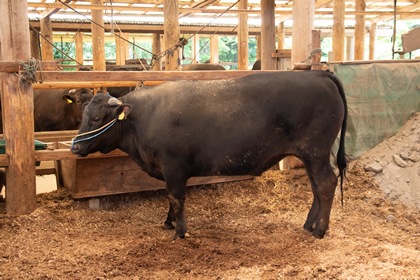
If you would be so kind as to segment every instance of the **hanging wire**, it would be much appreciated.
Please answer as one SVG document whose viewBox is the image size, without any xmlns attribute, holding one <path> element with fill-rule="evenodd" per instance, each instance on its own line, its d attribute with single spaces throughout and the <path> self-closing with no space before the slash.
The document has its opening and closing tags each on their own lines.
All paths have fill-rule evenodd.
<svg viewBox="0 0 420 280">
<path fill-rule="evenodd" d="M 58 48 L 44 36 L 35 28 L 31 25 L 29 23 L 29 27 L 34 31 L 40 36 L 49 44 L 54 48 L 67 57 L 78 64 L 82 66 L 84 66 L 84 65 L 68 55 Z"/>
<path fill-rule="evenodd" d="M 68 45 L 66 50 L 65 53 L 67 56 L 70 53 L 71 49 L 71 48 L 75 42 L 76 40 L 76 36 L 77 34 L 80 30 L 83 23 L 83 22 L 81 23 L 80 24 L 77 31 L 75 32 L 74 36 L 73 36 L 71 41 L 69 45 Z M 63 61 L 62 59 L 61 61 Z"/>
</svg>

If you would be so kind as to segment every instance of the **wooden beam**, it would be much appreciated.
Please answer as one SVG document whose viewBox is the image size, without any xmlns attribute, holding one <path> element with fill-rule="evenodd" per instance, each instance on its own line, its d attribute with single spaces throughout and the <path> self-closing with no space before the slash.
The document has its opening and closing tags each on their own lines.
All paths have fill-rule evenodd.
<svg viewBox="0 0 420 280">
<path fill-rule="evenodd" d="M 161 42 L 161 38 L 160 34 L 156 33 L 153 33 L 152 46 L 152 52 L 155 54 L 160 54 L 161 52 L 162 43 Z M 162 70 L 162 65 L 161 61 L 159 61 L 154 65 L 153 69 L 154 71 L 158 71 Z"/>
<path fill-rule="evenodd" d="M 98 24 L 92 23 L 92 42 L 93 64 L 93 69 L 97 71 L 106 71 L 105 56 L 104 29 L 97 25 L 104 26 L 103 14 L 103 10 L 92 10 L 91 12 L 92 16 L 92 20 Z M 91 3 L 94 4 L 103 4 L 103 0 L 92 0 Z"/>
<path fill-rule="evenodd" d="M 31 57 L 32 57 L 39 60 L 41 56 L 40 51 L 40 44 L 39 35 L 36 31 L 32 30 L 30 30 L 30 41 Z"/>
<path fill-rule="evenodd" d="M 1 81 L 0 87 L 3 123 L 4 127 L 3 131 L 6 142 L 6 153 L 9 157 L 9 164 L 6 170 L 6 179 L 8 187 L 6 187 L 6 210 L 8 214 L 13 215 L 29 214 L 36 209 L 36 176 L 34 152 L 34 133 L 33 104 L 32 83 L 22 79 L 22 72 L 17 75 L 14 73 L 0 73 Z M 0 60 L 26 60 L 31 56 L 30 45 L 29 24 L 27 13 L 28 8 L 26 0 L 2 0 L 0 3 L 0 20 L 2 31 L 0 34 L 1 49 L 0 56 Z"/>
<path fill-rule="evenodd" d="M 191 60 L 191 64 L 198 63 L 199 63 L 200 58 L 200 54 L 199 52 L 200 48 L 199 44 L 200 36 L 201 35 L 197 34 L 196 35 L 192 37 L 191 42 L 191 56 L 192 54 Z"/>
<path fill-rule="evenodd" d="M 20 62 L 15 60 L 14 61 L 2 60 L 4 61 L 0 61 L 0 72 L 15 73 L 24 70 L 22 65 L 20 64 L 23 63 L 28 63 L 28 60 L 24 60 Z M 41 63 L 41 67 L 43 71 L 50 71 L 61 70 L 61 69 L 57 63 L 53 61 L 44 61 L 40 62 Z"/>
<path fill-rule="evenodd" d="M 156 33 L 163 34 L 163 25 L 157 24 L 144 24 L 140 25 L 119 23 L 118 25 L 122 32 L 129 33 Z M 53 31 L 61 32 L 76 32 L 78 31 L 91 33 L 91 23 L 65 22 L 52 22 Z M 233 30 L 233 26 L 209 26 L 202 30 L 201 30 L 199 34 L 214 34 L 216 31 L 218 35 L 236 35 L 236 30 Z M 202 26 L 182 25 L 180 27 L 180 34 L 191 34 L 196 32 L 203 27 Z M 249 35 L 255 35 L 260 34 L 260 27 L 249 27 Z M 31 21 L 30 24 L 35 28 L 39 29 L 40 23 L 35 21 Z M 108 30 L 110 30 L 110 23 L 105 23 L 104 27 Z"/>
<path fill-rule="evenodd" d="M 10 159 L 9 155 L 5 154 L 0 154 L 0 167 L 5 167 L 9 166 L 10 160 Z"/>
<path fill-rule="evenodd" d="M 216 64 L 219 63 L 219 36 L 217 35 L 213 35 L 210 39 L 210 63 Z"/>
<path fill-rule="evenodd" d="M 123 6 L 118 6 L 114 5 L 113 8 L 114 12 L 118 11 L 153 12 L 163 12 L 163 8 L 158 6 L 154 7 Z M 219 9 L 197 8 L 179 8 L 179 13 L 217 14 L 219 14 L 224 10 Z M 393 11 L 360 11 L 356 9 L 356 11 L 346 11 L 346 15 L 366 15 L 393 16 Z M 420 15 L 420 12 L 416 10 L 419 3 L 415 3 L 398 9 L 397 11 L 397 15 Z M 89 5 L 77 4 L 69 4 L 73 9 L 86 10 L 87 8 L 91 10 L 109 10 L 109 6 L 94 4 Z M 59 9 L 63 8 L 62 3 L 28 3 L 28 7 L 37 8 L 46 8 Z M 258 9 L 235 9 L 224 12 L 227 14 L 246 14 L 251 15 L 261 13 Z M 293 13 L 288 10 L 277 10 L 274 14 L 289 16 Z M 314 11 L 315 14 L 320 15 L 332 15 L 333 11 L 318 11 Z M 322 7 L 317 0 L 316 9 Z M 329 0 L 325 2 L 334 2 Z"/>
<path fill-rule="evenodd" d="M 280 22 L 278 25 L 277 36 L 277 49 L 284 49 L 285 31 L 284 22 Z"/>
<path fill-rule="evenodd" d="M 70 72 L 66 71 L 43 71 L 43 78 L 45 82 L 66 82 L 99 81 L 103 82 L 108 81 L 164 81 L 187 80 L 212 80 L 236 78 L 251 74 L 255 74 L 255 71 L 249 70 L 239 70 L 231 71 L 215 70 L 213 71 L 165 71 L 161 72 L 147 71 L 111 71 L 113 72 L 105 71 L 74 71 Z M 41 73 L 37 71 L 37 78 L 41 78 Z M 260 71 L 263 72 L 277 72 L 274 70 Z"/>
<path fill-rule="evenodd" d="M 393 60 L 362 60 L 354 61 L 336 62 L 334 61 L 329 64 L 333 64 L 348 65 L 367 64 L 388 63 L 392 64 L 393 63 L 420 63 L 420 59 L 397 59 Z"/>
<path fill-rule="evenodd" d="M 62 8 L 65 7 L 63 6 L 60 8 L 50 8 L 45 10 L 40 14 L 40 18 L 49 17 L 57 12 Z M 64 0 L 66 1 L 62 1 L 65 3 L 69 3 L 73 0 Z"/>
<path fill-rule="evenodd" d="M 39 83 L 33 84 L 33 89 L 64 89 L 85 88 L 89 88 L 112 87 L 135 87 L 137 86 L 137 82 L 133 81 L 114 81 L 94 82 L 89 81 L 85 82 L 45 82 L 41 84 Z M 156 83 L 151 84 L 151 82 L 147 82 L 147 85 L 156 85 Z"/>
<path fill-rule="evenodd" d="M 272 57 L 279 58 L 291 58 L 291 51 L 293 50 L 289 49 L 277 49 L 275 53 L 272 54 Z"/>
<path fill-rule="evenodd" d="M 261 43 L 261 35 L 257 35 L 256 37 L 257 43 L 257 51 L 256 60 L 261 60 L 261 54 L 262 50 Z"/>
<path fill-rule="evenodd" d="M 356 21 L 354 29 L 355 37 L 354 58 L 356 60 L 362 60 L 364 59 L 364 55 L 365 33 L 365 16 L 363 15 L 358 15 L 355 17 Z M 364 11 L 366 7 L 366 3 L 365 0 L 356 0 L 356 10 L 360 11 Z"/>
<path fill-rule="evenodd" d="M 48 43 L 47 40 L 50 42 L 53 42 L 52 37 L 52 30 L 51 21 L 49 17 L 45 17 L 40 20 L 40 26 L 41 34 L 44 38 L 41 38 L 41 57 L 43 61 L 49 60 L 53 60 L 54 59 L 53 50 L 53 46 Z"/>
<path fill-rule="evenodd" d="M 272 57 L 272 53 L 275 52 L 276 47 L 275 40 L 276 35 L 274 14 L 275 4 L 274 0 L 261 0 L 261 51 L 261 70 L 272 70 L 276 69 L 276 59 Z"/>
<path fill-rule="evenodd" d="M 312 53 L 311 58 L 312 59 L 311 64 L 311 70 L 321 70 L 321 60 L 322 52 L 320 51 L 321 52 L 316 52 Z M 312 30 L 312 48 L 315 49 L 321 49 L 321 31 L 319 30 Z"/>
<path fill-rule="evenodd" d="M 293 1 L 293 21 L 294 23 L 292 29 L 292 49 L 291 68 L 293 69 L 295 63 L 299 63 L 307 58 L 310 54 L 312 50 L 311 47 L 312 41 L 311 37 L 314 24 L 315 1 L 297 0 Z"/>
<path fill-rule="evenodd" d="M 332 49 L 335 56 L 335 60 L 339 61 L 343 61 L 345 59 L 344 55 L 345 43 L 345 0 L 334 0 L 333 19 L 333 26 L 332 30 L 333 34 L 332 39 Z"/>
<path fill-rule="evenodd" d="M 349 61 L 354 60 L 354 51 L 353 36 L 346 36 L 346 60 Z"/>
<path fill-rule="evenodd" d="M 376 23 L 372 23 L 370 26 L 369 39 L 369 58 L 370 60 L 374 60 L 375 58 L 375 54 L 376 36 L 376 29 L 377 25 Z"/>
<path fill-rule="evenodd" d="M 179 16 L 178 8 L 179 6 L 179 0 L 164 0 L 164 24 L 165 48 L 166 50 L 171 49 L 171 53 L 168 54 L 165 59 L 165 70 L 180 70 L 181 65 L 180 58 L 180 48 L 174 47 L 179 41 L 180 37 Z"/>
<path fill-rule="evenodd" d="M 83 57 L 84 53 L 83 46 L 83 41 L 84 33 L 82 32 L 78 32 L 77 31 L 75 40 L 76 56 L 76 61 L 82 64 L 84 64 L 84 60 Z"/>
<path fill-rule="evenodd" d="M 239 14 L 238 17 L 239 24 L 238 25 L 238 51 L 237 56 L 238 66 L 238 70 L 248 70 L 249 51 L 248 44 L 248 36 L 249 38 L 248 29 L 248 15 L 244 14 Z M 247 9 L 248 0 L 240 0 L 238 9 Z"/>
<path fill-rule="evenodd" d="M 119 65 L 125 65 L 125 60 L 127 59 L 126 52 L 128 43 L 122 39 L 116 36 L 115 35 L 116 49 L 116 64 Z M 119 32 L 119 36 L 124 37 L 122 38 L 127 38 L 126 34 L 120 33 Z"/>
</svg>

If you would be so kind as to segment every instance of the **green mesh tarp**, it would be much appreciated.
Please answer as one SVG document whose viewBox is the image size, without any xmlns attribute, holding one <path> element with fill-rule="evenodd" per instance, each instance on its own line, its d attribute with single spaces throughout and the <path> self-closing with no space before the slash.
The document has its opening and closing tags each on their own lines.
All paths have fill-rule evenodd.
<svg viewBox="0 0 420 280">
<path fill-rule="evenodd" d="M 346 138 L 346 153 L 353 158 L 357 158 L 364 152 L 369 150 L 386 138 L 395 134 L 410 117 L 412 113 L 420 111 L 420 62 L 414 62 L 412 63 L 384 63 L 362 64 L 338 64 L 334 65 L 334 72 L 339 78 L 342 81 L 347 99 L 349 115 L 348 120 Z"/>
</svg>

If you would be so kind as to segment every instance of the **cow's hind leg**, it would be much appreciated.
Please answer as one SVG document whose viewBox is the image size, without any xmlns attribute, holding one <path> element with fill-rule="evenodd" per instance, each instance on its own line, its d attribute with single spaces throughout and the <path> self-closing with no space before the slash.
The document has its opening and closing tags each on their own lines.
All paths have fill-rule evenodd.
<svg viewBox="0 0 420 280">
<path fill-rule="evenodd" d="M 167 218 L 165 222 L 165 226 L 170 229 L 173 227 L 172 222 L 176 222 L 175 228 L 176 232 L 174 238 L 174 240 L 178 238 L 184 238 L 187 231 L 187 227 L 185 221 L 184 208 L 186 187 L 186 183 L 187 179 L 178 168 L 165 167 L 163 170 L 164 176 L 166 183 L 168 198 L 170 203 L 170 207 Z"/>
<path fill-rule="evenodd" d="M 316 159 L 304 160 L 307 171 L 311 184 L 314 197 L 313 203 L 304 226 L 304 230 L 312 231 L 313 236 L 319 238 L 323 238 L 324 235 L 328 228 L 331 209 L 337 182 L 337 178 L 332 169 L 329 160 L 329 156 L 322 159 Z"/>
<path fill-rule="evenodd" d="M 168 213 L 167 218 L 164 223 L 165 227 L 169 230 L 171 230 L 175 228 L 173 224 L 173 222 L 176 222 L 176 218 L 174 210 L 172 206 L 172 203 L 170 203 L 170 205 Z"/>
</svg>

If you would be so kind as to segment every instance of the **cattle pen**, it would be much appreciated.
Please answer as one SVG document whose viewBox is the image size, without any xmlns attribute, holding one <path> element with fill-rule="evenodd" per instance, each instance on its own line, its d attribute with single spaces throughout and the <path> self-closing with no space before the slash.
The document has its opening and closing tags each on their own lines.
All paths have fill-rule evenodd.
<svg viewBox="0 0 420 280">
<path fill-rule="evenodd" d="M 366 279 L 419 278 L 420 174 L 420 106 L 420 59 L 376 60 L 364 60 L 364 46 L 374 53 L 375 32 L 384 32 L 376 26 L 385 18 L 398 16 L 418 19 L 420 3 L 413 1 L 398 1 L 399 8 L 394 11 L 372 11 L 365 8 L 373 3 L 357 0 L 350 4 L 344 1 L 311 1 L 310 6 L 305 0 L 285 1 L 263 0 L 257 4 L 244 0 L 239 1 L 237 10 L 227 10 L 225 17 L 238 16 L 238 26 L 209 26 L 201 32 L 206 35 L 223 34 L 238 36 L 238 70 L 220 71 L 182 71 L 174 50 L 165 61 L 166 70 L 162 71 L 160 62 L 153 71 L 106 71 L 103 29 L 93 30 L 91 22 L 62 22 L 49 19 L 64 3 L 75 9 L 88 8 L 87 13 L 97 22 L 110 13 L 107 3 L 129 3 L 126 8 L 131 14 L 141 9 L 134 0 L 92 1 L 88 5 L 66 0 L 50 3 L 46 1 L 0 0 L 0 49 L 1 105 L 5 154 L 0 154 L 0 167 L 6 169 L 6 200 L 0 199 L 0 279 L 169 279 Z M 34 132 L 33 89 L 92 88 L 152 86 L 168 81 L 233 79 L 255 73 L 249 69 L 247 42 L 251 34 L 257 38 L 263 72 L 276 72 L 288 65 L 295 65 L 295 70 L 321 67 L 320 58 L 321 36 L 332 36 L 334 42 L 329 64 L 322 63 L 324 71 L 327 67 L 342 80 L 349 101 L 350 121 L 346 140 L 351 161 L 344 189 L 344 208 L 339 203 L 340 193 L 335 195 L 331 217 L 332 225 L 324 240 L 315 240 L 301 228 L 311 201 L 310 179 L 301 174 L 303 169 L 269 170 L 260 177 L 238 183 L 228 182 L 241 178 L 195 179 L 188 191 L 190 229 L 191 239 L 171 241 L 172 233 L 161 228 L 167 205 L 163 181 L 148 181 L 144 173 L 128 173 L 127 180 L 144 180 L 146 187 L 138 188 L 128 184 L 110 192 L 97 189 L 98 173 L 105 185 L 119 184 L 124 168 L 131 171 L 137 167 L 124 152 L 116 151 L 106 154 L 96 153 L 81 159 L 69 151 L 69 141 L 78 131 Z M 53 50 L 41 39 L 42 51 L 34 42 L 34 36 L 66 29 L 77 34 L 78 51 L 83 40 L 83 32 L 93 34 L 84 38 L 97 43 L 93 55 L 93 71 L 64 71 L 53 58 Z M 165 12 L 167 18 L 198 13 L 210 14 L 215 17 L 234 3 L 217 0 L 189 1 L 197 7 L 181 7 L 186 1 L 178 0 L 144 1 L 157 6 L 145 8 L 146 13 Z M 171 22 L 158 26 L 150 24 L 141 27 L 153 37 L 152 47 L 166 50 L 174 45 L 179 48 L 179 33 L 192 34 L 201 28 L 175 24 Z M 36 175 L 54 173 L 66 182 L 67 187 L 47 194 L 36 194 Z M 334 16 L 335 28 L 316 30 L 307 20 L 328 15 Z M 121 38 L 116 38 L 116 65 L 127 59 Z M 40 173 L 35 166 L 36 161 L 54 161 L 58 167 Z M 297 34 L 301 41 L 293 43 L 293 51 L 283 46 L 285 34 Z M 139 26 L 121 23 L 118 34 L 138 32 Z M 40 21 L 28 19 L 28 10 L 45 8 Z M 253 14 L 261 15 L 262 27 L 245 24 Z M 341 20 L 352 15 L 357 25 L 350 32 Z M 35 139 L 49 144 L 46 150 L 34 150 Z M 218 63 L 213 36 L 210 63 Z M 291 18 L 300 23 L 289 28 L 280 23 Z M 299 8 L 285 12 L 280 9 L 292 3 Z M 112 21 L 102 22 L 107 33 L 111 29 Z M 180 9 L 169 9 L 173 3 L 180 3 Z M 335 11 L 324 11 L 321 7 L 334 7 Z M 209 8 L 212 3 L 220 4 L 217 9 Z M 125 9 L 117 5 L 113 9 L 117 12 Z M 371 26 L 363 25 L 369 16 Z M 69 8 L 61 14 L 74 13 Z"/>
</svg>

